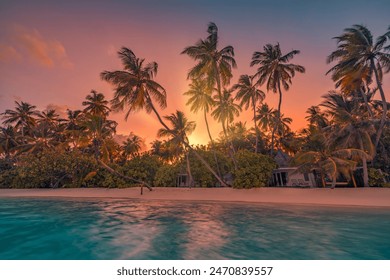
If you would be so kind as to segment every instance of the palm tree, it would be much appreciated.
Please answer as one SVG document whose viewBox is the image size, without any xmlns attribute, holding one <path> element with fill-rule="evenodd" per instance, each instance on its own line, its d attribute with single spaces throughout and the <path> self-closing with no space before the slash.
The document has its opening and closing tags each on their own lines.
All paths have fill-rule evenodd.
<svg viewBox="0 0 390 280">
<path fill-rule="evenodd" d="M 10 124 L 14 124 L 15 128 L 21 130 L 22 138 L 24 137 L 26 132 L 36 124 L 36 118 L 39 114 L 39 111 L 35 110 L 37 107 L 26 102 L 20 101 L 22 102 L 15 101 L 16 106 L 15 110 L 7 109 L 3 114 L 2 112 L 3 118 L 3 124 L 7 125 Z"/>
<path fill-rule="evenodd" d="M 36 154 L 45 150 L 53 150 L 57 146 L 61 144 L 59 143 L 56 130 L 53 130 L 48 123 L 42 122 L 30 129 L 29 135 L 24 136 L 25 141 L 17 147 L 18 154 L 25 153 L 32 154 Z"/>
<path fill-rule="evenodd" d="M 214 22 L 209 23 L 207 31 L 209 35 L 206 40 L 199 40 L 195 45 L 187 47 L 182 51 L 182 54 L 186 54 L 196 61 L 198 63 L 188 72 L 188 78 L 195 79 L 203 79 L 207 81 L 209 87 L 213 89 L 216 85 L 219 100 L 222 100 L 222 87 L 229 85 L 232 75 L 232 69 L 237 67 L 234 57 L 234 48 L 229 45 L 219 50 L 218 47 L 219 40 L 218 35 L 218 28 Z M 223 122 L 222 125 L 223 131 L 226 138 L 226 126 Z"/>
<path fill-rule="evenodd" d="M 332 179 L 332 183 L 331 187 L 334 188 L 336 184 L 337 177 L 341 174 L 346 178 L 350 178 L 354 181 L 352 172 L 356 169 L 356 157 L 364 157 L 365 155 L 364 151 L 357 149 L 330 149 L 327 147 L 322 150 L 318 151 L 310 151 L 302 152 L 296 155 L 294 159 L 294 164 L 299 166 L 299 170 L 316 170 L 320 172 L 322 181 L 323 187 L 325 187 L 325 180 L 324 175 L 328 175 Z"/>
<path fill-rule="evenodd" d="M 272 127 L 273 122 L 274 123 L 273 117 L 274 111 L 272 107 L 271 109 L 267 103 L 265 103 L 260 106 L 257 107 L 256 112 L 256 120 L 259 121 L 259 126 L 262 131 L 265 132 L 269 131 Z"/>
<path fill-rule="evenodd" d="M 348 148 L 355 147 L 365 152 L 364 156 L 361 158 L 363 167 L 363 173 L 364 187 L 369 187 L 368 175 L 367 160 L 372 158 L 375 152 L 374 146 L 371 139 L 371 135 L 376 131 L 371 121 L 361 118 L 365 114 L 361 114 L 360 105 L 356 99 L 350 98 L 336 92 L 331 92 L 324 96 L 325 101 L 321 105 L 327 109 L 327 113 L 333 116 L 333 125 L 328 127 L 328 133 L 327 137 L 329 142 L 333 143 L 338 146 Z"/>
<path fill-rule="evenodd" d="M 43 124 L 54 130 L 55 130 L 58 128 L 61 121 L 66 121 L 62 119 L 61 119 L 54 109 L 52 109 L 45 111 L 41 112 L 38 114 L 37 123 L 39 124 Z"/>
<path fill-rule="evenodd" d="M 186 160 L 187 166 L 187 173 L 189 177 L 189 182 L 190 188 L 193 184 L 193 180 L 191 172 L 190 164 L 189 159 L 189 154 L 190 150 L 188 149 L 189 143 L 188 135 L 189 135 L 194 131 L 196 126 L 195 122 L 191 121 L 187 119 L 182 111 L 176 111 L 176 113 L 163 117 L 171 123 L 171 129 L 160 128 L 158 132 L 158 137 L 169 137 L 169 142 L 179 149 L 185 151 Z M 184 145 L 185 142 L 188 145 Z"/>
<path fill-rule="evenodd" d="M 123 154 L 126 159 L 128 159 L 138 155 L 141 150 L 145 148 L 145 144 L 143 139 L 139 136 L 135 135 L 134 133 L 130 133 L 129 137 L 123 142 L 122 147 Z"/>
<path fill-rule="evenodd" d="M 126 121 L 130 113 L 145 109 L 147 113 L 154 112 L 162 126 L 167 130 L 169 129 L 160 116 L 153 103 L 155 100 L 161 109 L 166 107 L 166 93 L 164 88 L 152 79 L 157 73 L 158 66 L 156 62 L 152 62 L 144 65 L 144 59 L 137 58 L 133 52 L 130 49 L 123 47 L 118 53 L 124 67 L 124 70 L 114 71 L 103 71 L 101 74 L 101 78 L 109 82 L 115 86 L 115 90 L 114 97 L 111 102 L 112 108 L 116 111 L 120 111 L 127 110 L 125 117 Z M 183 144 L 187 146 L 187 148 L 193 150 L 196 156 L 210 171 L 222 185 L 226 185 L 223 181 L 204 159 L 185 142 Z"/>
<path fill-rule="evenodd" d="M 84 109 L 83 111 L 88 114 L 104 116 L 106 116 L 110 113 L 110 108 L 107 106 L 109 102 L 106 100 L 104 94 L 100 93 L 96 93 L 98 92 L 94 90 L 91 90 L 91 94 L 90 94 L 86 96 L 86 100 L 82 102 L 82 105 L 86 107 Z"/>
<path fill-rule="evenodd" d="M 167 106 L 166 99 L 166 90 L 158 83 L 153 79 L 157 75 L 158 65 L 156 62 L 152 62 L 145 65 L 145 59 L 137 58 L 133 51 L 124 47 L 117 53 L 123 64 L 124 70 L 112 71 L 103 71 L 101 74 L 101 78 L 115 86 L 114 98 L 111 100 L 111 104 L 114 111 L 122 111 L 126 109 L 125 119 L 127 120 L 130 114 L 145 109 L 147 113 L 151 113 L 153 111 L 162 125 L 168 129 L 168 128 L 161 118 L 153 102 L 157 102 L 160 108 L 164 108 Z"/>
<path fill-rule="evenodd" d="M 190 105 L 190 111 L 196 113 L 200 110 L 203 110 L 204 118 L 208 134 L 212 145 L 213 145 L 213 139 L 210 130 L 207 118 L 207 114 L 214 105 L 214 101 L 211 94 L 211 90 L 208 86 L 206 81 L 198 79 L 193 79 L 190 85 L 190 89 L 183 94 L 190 97 L 189 98 L 185 105 Z"/>
<path fill-rule="evenodd" d="M 265 97 L 265 93 L 261 90 L 257 88 L 257 87 L 253 82 L 253 76 L 245 75 L 241 75 L 237 84 L 233 86 L 232 90 L 237 90 L 235 99 L 240 101 L 240 106 L 245 106 L 245 111 L 252 105 L 253 112 L 253 116 L 254 126 L 256 134 L 255 145 L 255 153 L 259 152 L 258 151 L 259 132 L 257 127 L 256 118 L 256 108 L 258 103 L 263 101 Z"/>
<path fill-rule="evenodd" d="M 277 115 L 280 120 L 281 112 L 282 94 L 281 87 L 283 86 L 284 90 L 288 90 L 292 82 L 292 78 L 294 77 L 296 72 L 302 73 L 306 72 L 304 66 L 288 63 L 293 57 L 301 52 L 298 50 L 294 50 L 284 55 L 281 52 L 279 43 L 275 45 L 268 44 L 264 46 L 264 52 L 254 52 L 250 66 L 260 65 L 254 77 L 257 79 L 256 85 L 262 86 L 265 82 L 266 84 L 267 91 L 279 92 L 279 99 Z M 273 155 L 274 149 L 274 135 L 278 125 L 277 123 L 272 131 L 271 144 L 271 155 Z"/>
<path fill-rule="evenodd" d="M 6 159 L 10 158 L 11 154 L 19 144 L 17 140 L 17 133 L 14 127 L 9 125 L 6 127 L 0 127 L 0 153 L 3 153 Z"/>
<path fill-rule="evenodd" d="M 321 108 L 320 110 L 319 106 L 312 106 L 308 108 L 306 112 L 308 115 L 309 116 L 305 117 L 309 122 L 310 125 L 313 125 L 321 129 L 327 127 L 329 124 L 325 113 L 321 112 Z"/>
<path fill-rule="evenodd" d="M 214 98 L 216 104 L 217 104 L 215 108 L 212 112 L 211 114 L 214 118 L 215 119 L 220 122 L 226 127 L 228 126 L 228 123 L 232 123 L 235 117 L 239 116 L 239 114 L 242 110 L 240 106 L 234 102 L 232 95 L 233 90 L 232 89 L 230 90 L 224 89 L 222 94 L 221 96 L 217 95 Z M 227 136 L 226 131 L 225 131 L 224 135 Z"/>
<path fill-rule="evenodd" d="M 375 144 L 375 149 L 377 148 L 386 122 L 388 108 L 385 94 L 382 85 L 382 74 L 390 71 L 390 55 L 384 46 L 386 42 L 390 37 L 390 30 L 384 35 L 379 37 L 374 41 L 372 34 L 367 27 L 360 25 L 354 25 L 350 28 L 345 28 L 343 34 L 335 38 L 338 44 L 337 49 L 328 56 L 327 61 L 329 63 L 334 62 L 338 63 L 328 71 L 333 73 L 332 77 L 336 80 L 338 80 L 344 76 L 356 72 L 364 73 L 365 76 L 370 78 L 374 76 L 382 101 L 382 115 L 380 124 L 376 135 Z"/>
</svg>

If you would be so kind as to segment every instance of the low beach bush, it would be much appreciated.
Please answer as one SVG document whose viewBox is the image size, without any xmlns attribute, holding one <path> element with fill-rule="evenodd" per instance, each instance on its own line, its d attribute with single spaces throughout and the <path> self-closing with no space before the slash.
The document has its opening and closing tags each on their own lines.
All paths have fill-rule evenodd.
<svg viewBox="0 0 390 280">
<path fill-rule="evenodd" d="M 244 188 L 261 187 L 268 186 L 269 179 L 272 174 L 272 170 L 277 167 L 275 161 L 268 156 L 247 151 L 248 150 L 241 150 L 236 153 L 235 159 L 236 158 L 238 169 L 233 171 L 234 180 L 233 187 L 241 189 Z"/>
</svg>

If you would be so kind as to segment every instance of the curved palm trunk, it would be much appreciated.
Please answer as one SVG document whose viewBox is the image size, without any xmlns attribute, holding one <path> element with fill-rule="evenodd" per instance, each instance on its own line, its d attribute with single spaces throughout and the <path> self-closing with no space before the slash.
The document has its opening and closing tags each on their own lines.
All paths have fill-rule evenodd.
<svg viewBox="0 0 390 280">
<path fill-rule="evenodd" d="M 108 171 L 113 174 L 126 180 L 131 181 L 136 183 L 141 184 L 141 194 L 143 194 L 143 186 L 147 187 L 151 192 L 153 190 L 151 186 L 147 183 L 143 181 L 139 180 L 133 178 L 122 174 L 110 167 L 102 161 L 100 159 L 96 159 L 99 164 Z"/>
<path fill-rule="evenodd" d="M 363 177 L 364 187 L 369 187 L 369 179 L 368 175 L 367 160 L 365 156 L 363 156 L 362 159 L 363 173 Z M 360 134 L 358 140 L 359 144 L 359 148 L 363 151 L 364 151 L 364 147 L 361 135 Z"/>
<path fill-rule="evenodd" d="M 383 132 L 384 127 L 386 123 L 387 113 L 387 103 L 386 99 L 379 76 L 378 71 L 375 65 L 375 63 L 373 59 L 371 59 L 371 67 L 373 68 L 375 75 L 376 80 L 381 97 L 382 101 L 383 110 L 381 119 L 379 127 L 377 133 L 375 141 L 375 154 L 376 156 L 376 151 L 381 137 Z"/>
<path fill-rule="evenodd" d="M 99 152 L 99 146 L 98 141 L 96 138 L 93 140 L 94 150 L 94 155 L 95 159 L 99 165 L 100 165 L 109 172 L 113 174 L 126 180 L 131 181 L 136 183 L 141 184 L 141 196 L 143 193 L 143 187 L 145 186 L 151 191 L 153 190 L 151 186 L 147 183 L 143 181 L 124 175 L 117 171 L 112 168 L 105 163 L 101 160 L 99 158 L 100 153 Z"/>
<path fill-rule="evenodd" d="M 193 151 L 195 155 L 205 166 L 214 176 L 221 184 L 223 186 L 227 186 L 227 185 L 210 166 L 186 141 L 182 141 L 186 148 L 187 148 L 191 151 Z M 149 96 L 148 97 L 147 96 L 148 100 L 149 101 L 153 111 L 156 115 L 161 125 L 169 131 L 171 131 L 171 130 L 164 122 L 155 108 Z"/>
<path fill-rule="evenodd" d="M 253 118 L 254 122 L 254 126 L 256 135 L 255 142 L 255 152 L 257 155 L 258 151 L 258 145 L 259 135 L 257 126 L 256 117 L 256 106 L 255 101 L 253 95 L 252 97 L 252 101 L 254 117 Z"/>
<path fill-rule="evenodd" d="M 332 183 L 331 188 L 334 189 L 336 185 L 336 181 L 337 177 L 335 174 L 332 178 Z"/>
<path fill-rule="evenodd" d="M 189 157 L 189 151 L 187 151 L 186 154 L 186 160 L 187 172 L 189 179 L 189 185 L 190 189 L 192 187 L 194 182 L 193 183 L 193 178 L 192 176 L 190 164 Z"/>
</svg>

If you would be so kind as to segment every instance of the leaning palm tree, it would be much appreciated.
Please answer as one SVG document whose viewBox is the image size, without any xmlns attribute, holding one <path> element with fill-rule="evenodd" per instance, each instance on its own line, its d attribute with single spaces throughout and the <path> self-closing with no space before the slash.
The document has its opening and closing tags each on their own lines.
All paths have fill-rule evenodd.
<svg viewBox="0 0 390 280">
<path fill-rule="evenodd" d="M 104 116 L 108 115 L 111 109 L 107 106 L 109 102 L 106 100 L 104 94 L 98 92 L 94 90 L 91 90 L 91 94 L 90 94 L 86 96 L 86 100 L 82 102 L 82 105 L 86 107 L 84 109 L 83 111 L 88 114 Z"/>
<path fill-rule="evenodd" d="M 159 129 L 158 134 L 159 137 L 168 137 L 170 143 L 179 148 L 177 150 L 184 150 L 185 154 L 187 166 L 187 174 L 189 177 L 189 182 L 190 188 L 193 184 L 193 180 L 190 165 L 189 158 L 189 154 L 190 150 L 188 149 L 189 143 L 188 135 L 190 135 L 195 129 L 196 125 L 194 121 L 189 121 L 182 111 L 176 111 L 176 113 L 163 117 L 170 122 L 171 126 L 168 130 L 164 128 Z M 184 145 L 185 142 L 188 145 Z"/>
<path fill-rule="evenodd" d="M 222 87 L 229 85 L 232 75 L 232 69 L 237 67 L 234 57 L 234 48 L 231 46 L 227 46 L 221 49 L 218 49 L 219 38 L 218 35 L 218 29 L 215 23 L 209 23 L 207 31 L 209 35 L 206 40 L 199 40 L 195 45 L 187 47 L 182 51 L 182 54 L 186 54 L 196 61 L 198 63 L 188 72 L 188 78 L 195 79 L 203 79 L 207 81 L 209 87 L 212 88 L 216 87 L 219 98 L 219 100 L 222 100 Z M 223 131 L 226 138 L 226 126 L 223 122 L 222 125 Z"/>
<path fill-rule="evenodd" d="M 321 105 L 327 109 L 327 113 L 333 117 L 333 125 L 328 126 L 325 130 L 327 133 L 327 137 L 329 142 L 336 146 L 347 148 L 356 148 L 365 152 L 364 156 L 361 158 L 363 170 L 363 175 L 364 187 L 368 187 L 369 183 L 367 163 L 367 160 L 371 160 L 375 152 L 371 137 L 375 132 L 374 124 L 371 121 L 364 118 L 364 114 L 361 113 L 361 108 L 359 103 L 356 99 L 334 92 L 330 92 L 324 96 L 323 95 L 324 101 Z"/>
<path fill-rule="evenodd" d="M 252 105 L 253 112 L 253 116 L 254 126 L 256 134 L 255 143 L 255 153 L 259 152 L 258 151 L 259 133 L 257 126 L 256 119 L 256 108 L 258 103 L 263 101 L 265 97 L 265 93 L 261 90 L 257 88 L 253 81 L 253 76 L 245 75 L 241 75 L 237 84 L 236 84 L 231 88 L 235 91 L 236 89 L 237 91 L 235 99 L 240 101 L 240 106 L 245 106 L 245 111 Z"/>
<path fill-rule="evenodd" d="M 266 83 L 267 91 L 272 91 L 275 93 L 279 92 L 278 115 L 279 120 L 281 115 L 282 93 L 281 86 L 287 91 L 289 89 L 296 72 L 300 73 L 304 73 L 305 69 L 303 66 L 289 63 L 290 60 L 294 58 L 295 55 L 301 52 L 298 50 L 294 50 L 284 55 L 281 52 L 279 43 L 275 45 L 268 44 L 263 47 L 264 52 L 254 52 L 250 66 L 260 65 L 259 66 L 256 73 L 254 76 L 257 80 L 256 84 L 261 86 Z M 278 125 L 277 123 L 272 131 L 271 142 L 271 155 L 273 155 L 274 149 L 274 135 Z"/>
<path fill-rule="evenodd" d="M 130 49 L 123 47 L 118 53 L 119 57 L 122 61 L 125 70 L 111 71 L 103 71 L 101 74 L 101 78 L 115 86 L 115 90 L 114 97 L 111 102 L 112 108 L 116 111 L 122 111 L 126 109 L 125 120 L 129 117 L 130 113 L 136 112 L 145 109 L 147 113 L 151 113 L 153 111 L 160 123 L 165 129 L 169 130 L 169 128 L 162 119 L 157 110 L 154 104 L 156 101 L 160 108 L 165 108 L 167 104 L 166 101 L 166 92 L 164 88 L 153 79 L 157 73 L 158 65 L 156 62 L 152 62 L 145 65 L 145 60 L 136 57 L 136 56 Z M 226 185 L 223 181 L 204 159 L 194 150 L 196 156 L 217 179 L 221 184 Z M 188 148 L 193 150 L 191 146 L 185 142 L 183 143 Z"/>
<path fill-rule="evenodd" d="M 319 151 L 310 151 L 302 152 L 296 155 L 293 161 L 293 164 L 298 166 L 299 170 L 316 170 L 320 172 L 323 186 L 324 188 L 326 184 L 325 181 L 325 175 L 332 179 L 331 187 L 334 188 L 336 184 L 337 178 L 340 174 L 347 178 L 351 178 L 355 182 L 352 172 L 356 169 L 357 162 L 356 159 L 357 158 L 365 156 L 364 150 L 356 149 L 329 149 L 329 147 Z"/>
<path fill-rule="evenodd" d="M 16 129 L 20 129 L 22 137 L 23 138 L 28 130 L 32 128 L 36 123 L 36 118 L 39 114 L 39 111 L 35 110 L 37 107 L 26 102 L 20 101 L 22 102 L 15 101 L 16 106 L 15 109 L 16 110 L 8 109 L 0 115 L 3 115 L 3 124 L 7 125 L 9 124 L 14 125 Z"/>
<path fill-rule="evenodd" d="M 327 72 L 332 72 L 334 80 L 357 71 L 363 73 L 370 78 L 374 76 L 382 101 L 382 115 L 380 124 L 376 135 L 375 144 L 375 149 L 377 148 L 386 122 L 388 108 L 385 94 L 382 85 L 382 74 L 390 71 L 390 55 L 388 51 L 385 47 L 386 41 L 390 39 L 390 30 L 384 35 L 379 37 L 374 41 L 372 34 L 367 27 L 360 25 L 354 25 L 350 28 L 346 28 L 343 34 L 335 38 L 338 44 L 337 49 L 328 56 L 327 61 L 329 63 L 334 62 L 338 63 Z"/>
</svg>

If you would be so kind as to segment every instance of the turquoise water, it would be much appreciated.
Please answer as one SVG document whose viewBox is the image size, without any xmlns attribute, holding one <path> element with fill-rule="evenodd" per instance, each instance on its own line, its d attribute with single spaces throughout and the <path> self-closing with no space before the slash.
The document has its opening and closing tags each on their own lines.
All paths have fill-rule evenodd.
<svg viewBox="0 0 390 280">
<path fill-rule="evenodd" d="M 0 199 L 0 259 L 192 259 L 390 259 L 390 209 L 344 208 L 282 205 L 172 202 L 121 200 L 87 200 L 13 199 Z"/>
</svg>

